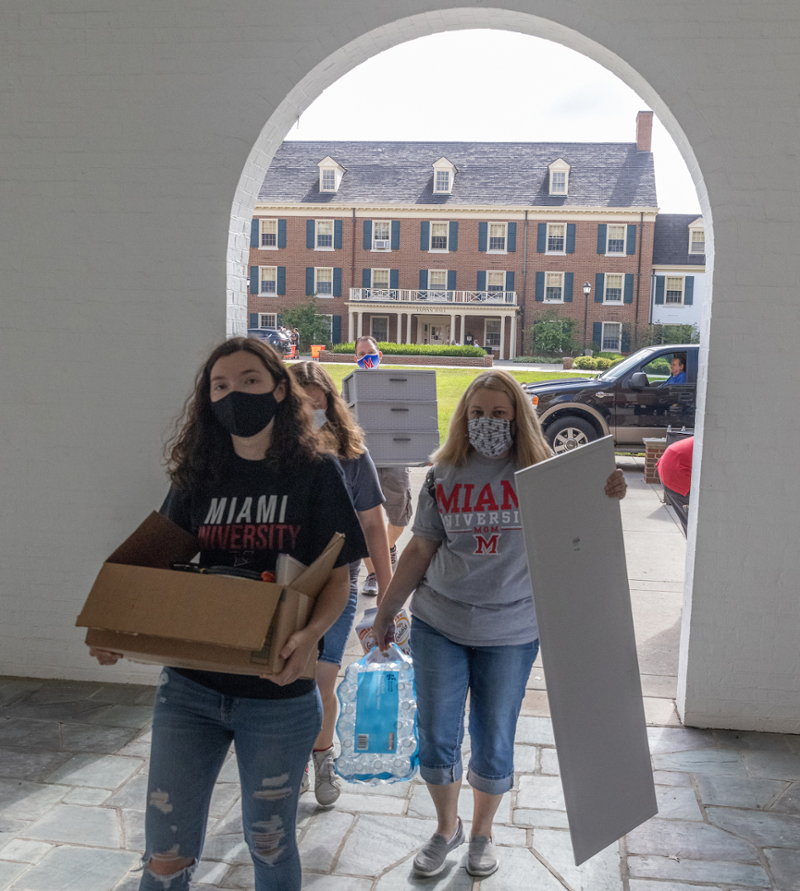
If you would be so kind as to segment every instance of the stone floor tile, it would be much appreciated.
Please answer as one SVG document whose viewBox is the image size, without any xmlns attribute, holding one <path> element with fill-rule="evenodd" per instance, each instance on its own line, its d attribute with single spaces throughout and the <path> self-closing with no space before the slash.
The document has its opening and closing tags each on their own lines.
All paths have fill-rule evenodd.
<svg viewBox="0 0 800 891">
<path fill-rule="evenodd" d="M 134 706 L 112 705 L 96 715 L 92 722 L 109 726 L 139 728 L 147 726 L 152 720 L 152 707 L 146 706 Z"/>
<path fill-rule="evenodd" d="M 765 870 L 759 865 L 750 865 L 733 862 L 696 860 L 692 859 L 677 859 L 667 856 L 628 856 L 628 866 L 631 877 L 650 878 L 707 883 L 718 883 L 726 885 L 742 885 L 751 888 L 771 888 L 771 882 Z"/>
<path fill-rule="evenodd" d="M 32 864 L 36 863 L 40 860 L 52 849 L 52 845 L 45 843 L 16 838 L 11 841 L 0 850 L 0 860 Z"/>
<path fill-rule="evenodd" d="M 155 690 L 155 686 L 132 684 L 116 684 L 111 683 L 100 685 L 90 698 L 94 701 L 113 704 L 126 705 L 152 705 Z"/>
<path fill-rule="evenodd" d="M 68 753 L 23 750 L 7 748 L 0 748 L 0 778 L 7 778 L 34 781 L 39 781 L 44 779 L 62 764 L 66 762 L 70 757 Z"/>
<path fill-rule="evenodd" d="M 654 881 L 637 879 L 632 879 L 629 883 L 630 891 L 720 891 L 719 886 L 715 885 L 701 885 L 667 882 Z"/>
<path fill-rule="evenodd" d="M 121 786 L 141 768 L 141 762 L 137 759 L 129 758 L 113 755 L 100 755 L 84 753 L 72 756 L 69 760 L 48 777 L 48 782 L 68 784 L 74 786 L 88 786 L 113 790 Z"/>
<path fill-rule="evenodd" d="M 669 857 L 676 856 L 682 859 L 715 860 L 728 860 L 740 862 L 757 862 L 759 856 L 754 846 L 715 827 L 702 823 L 673 821 L 654 818 L 641 825 L 626 836 L 629 854 L 657 855 Z"/>
<path fill-rule="evenodd" d="M 522 716 L 518 719 L 516 738 L 516 743 L 524 743 L 538 745 L 555 746 L 551 721 L 547 718 L 526 716 Z"/>
<path fill-rule="evenodd" d="M 800 851 L 777 848 L 773 849 L 767 848 L 765 852 L 770 870 L 777 886 L 782 891 L 800 891 Z"/>
<path fill-rule="evenodd" d="M 222 769 L 218 777 L 218 782 L 233 783 L 239 783 L 240 779 L 239 777 L 238 766 L 235 756 L 229 758 L 224 764 Z"/>
<path fill-rule="evenodd" d="M 218 887 L 229 889 L 242 889 L 242 891 L 254 891 L 255 887 L 254 880 L 254 871 L 251 863 L 250 865 L 244 865 L 235 867 L 229 872 L 224 881 L 224 885 Z"/>
<path fill-rule="evenodd" d="M 535 664 L 526 683 L 526 688 L 529 689 L 546 690 L 546 681 L 543 669 L 539 664 Z"/>
<path fill-rule="evenodd" d="M 17 834 L 27 828 L 31 821 L 8 819 L 7 817 L 0 815 L 0 851 L 12 841 Z"/>
<path fill-rule="evenodd" d="M 123 836 L 121 847 L 127 850 L 143 852 L 145 848 L 144 812 L 135 810 L 122 809 L 120 813 L 122 822 Z"/>
<path fill-rule="evenodd" d="M 40 679 L 19 678 L 4 676 L 0 681 L 0 707 L 6 706 L 30 694 L 41 687 L 44 681 Z"/>
<path fill-rule="evenodd" d="M 568 822 L 566 813 L 562 811 L 525 808 L 515 808 L 512 815 L 513 823 L 518 826 L 525 827 L 557 828 L 562 829 L 568 828 Z"/>
<path fill-rule="evenodd" d="M 405 799 L 382 795 L 359 795 L 353 794 L 348 791 L 343 791 L 336 803 L 336 809 L 354 814 L 363 813 L 374 813 L 398 815 L 402 814 L 406 806 Z"/>
<path fill-rule="evenodd" d="M 520 714 L 526 716 L 533 716 L 550 717 L 550 710 L 549 701 L 545 691 L 537 690 L 527 690 L 523 699 Z"/>
<path fill-rule="evenodd" d="M 705 804 L 725 807 L 763 809 L 790 787 L 787 782 L 734 777 L 697 775 L 696 782 L 701 801 Z"/>
<path fill-rule="evenodd" d="M 693 789 L 680 787 L 656 786 L 656 795 L 658 806 L 658 816 L 663 819 L 671 819 L 693 821 L 703 821 L 703 816 Z"/>
<path fill-rule="evenodd" d="M 657 785 L 676 786 L 691 786 L 691 779 L 688 774 L 675 771 L 659 771 L 657 770 L 653 772 L 654 783 Z"/>
<path fill-rule="evenodd" d="M 372 880 L 338 876 L 303 873 L 303 891 L 369 891 L 372 887 Z"/>
<path fill-rule="evenodd" d="M 83 807 L 61 804 L 56 806 L 20 834 L 26 838 L 77 845 L 87 845 L 95 847 L 120 848 L 120 828 L 116 812 L 110 809 Z"/>
<path fill-rule="evenodd" d="M 687 751 L 675 753 L 653 755 L 652 760 L 655 768 L 662 770 L 676 770 L 702 774 L 735 776 L 744 777 L 748 775 L 745 765 L 738 753 L 734 751 L 711 749 L 697 751 Z"/>
<path fill-rule="evenodd" d="M 150 741 L 136 738 L 122 748 L 115 751 L 116 754 L 127 757 L 136 757 L 144 759 L 149 758 L 150 752 Z"/>
<path fill-rule="evenodd" d="M 203 851 L 203 858 L 207 860 L 220 861 L 230 864 L 243 864 L 252 862 L 246 843 L 241 835 L 209 835 L 206 839 Z"/>
<path fill-rule="evenodd" d="M 433 801 L 426 787 L 416 785 L 410 800 L 407 812 L 409 816 L 428 818 L 434 818 L 436 814 Z M 465 821 L 471 819 L 473 810 L 473 793 L 471 787 L 465 784 L 460 791 L 458 808 L 460 814 Z M 500 823 L 510 822 L 511 792 L 507 792 L 503 796 L 497 811 L 496 821 Z"/>
<path fill-rule="evenodd" d="M 146 807 L 146 799 L 148 775 L 146 770 L 141 770 L 105 801 L 108 807 L 119 807 L 134 810 L 144 811 Z"/>
<path fill-rule="evenodd" d="M 564 811 L 566 807 L 560 778 L 556 777 L 534 776 L 522 776 L 520 780 L 519 790 L 517 794 L 516 804 L 517 808 L 550 809 Z"/>
<path fill-rule="evenodd" d="M 800 848 L 800 817 L 791 815 L 761 811 L 727 808 L 707 807 L 706 812 L 711 823 L 760 847 L 775 847 Z"/>
<path fill-rule="evenodd" d="M 68 702 L 78 702 L 88 699 L 100 689 L 101 685 L 96 682 L 86 682 L 49 679 L 43 681 L 39 687 L 25 698 L 26 702 L 40 705 Z"/>
<path fill-rule="evenodd" d="M 80 722 L 98 719 L 113 707 L 106 704 L 93 702 L 88 700 L 57 702 L 47 704 L 33 703 L 23 699 L 3 708 L 3 716 L 10 718 L 29 718 L 34 720 Z"/>
<path fill-rule="evenodd" d="M 741 750 L 747 750 L 767 752 L 774 752 L 784 754 L 792 751 L 788 743 L 788 736 L 783 734 L 747 731 L 713 730 L 714 734 L 720 747 Z"/>
<path fill-rule="evenodd" d="M 378 795 L 386 796 L 405 799 L 409 797 L 413 782 L 401 782 L 383 785 L 370 785 L 359 783 L 353 783 L 342 781 L 342 791 L 352 794 L 359 795 L 367 795 L 371 796 Z"/>
<path fill-rule="evenodd" d="M 69 792 L 63 799 L 63 803 L 86 806 L 98 806 L 104 803 L 111 794 L 108 789 L 85 787 L 78 787 Z"/>
<path fill-rule="evenodd" d="M 640 676 L 642 688 L 642 694 L 646 697 L 670 699 L 674 701 L 677 696 L 677 676 L 643 674 Z"/>
<path fill-rule="evenodd" d="M 522 889 L 536 889 L 536 891 L 564 891 L 563 886 L 541 862 L 526 848 L 509 848 L 500 851 L 500 867 L 496 873 L 480 882 L 480 891 L 522 891 Z"/>
<path fill-rule="evenodd" d="M 366 877 L 376 877 L 414 852 L 436 831 L 436 821 L 405 817 L 371 816 L 359 817 L 342 850 L 335 868 L 334 873 Z"/>
<path fill-rule="evenodd" d="M 787 791 L 778 798 L 769 808 L 772 811 L 795 814 L 800 815 L 800 781 L 789 786 Z"/>
<path fill-rule="evenodd" d="M 354 824 L 355 817 L 351 814 L 334 811 L 328 811 L 319 814 L 311 823 L 304 835 L 299 846 L 302 866 L 316 871 L 328 873 L 331 869 L 334 861 L 345 837 Z"/>
<path fill-rule="evenodd" d="M 66 845 L 55 848 L 11 885 L 9 891 L 111 891 L 138 862 L 139 857 L 128 852 L 82 848 Z"/>
<path fill-rule="evenodd" d="M 648 726 L 668 727 L 680 727 L 681 723 L 676 710 L 674 701 L 668 699 L 645 697 L 643 700 L 646 722 Z"/>
<path fill-rule="evenodd" d="M 783 780 L 800 780 L 800 753 L 758 752 L 745 752 L 743 756 L 751 775 L 757 778 L 763 778 Z"/>
<path fill-rule="evenodd" d="M 208 830 L 209 834 L 230 835 L 243 835 L 242 819 L 240 809 L 232 809 L 227 815 L 218 821 L 214 828 Z M 305 808 L 309 809 L 312 814 L 317 811 L 316 802 L 309 806 L 308 794 L 300 799 L 300 804 L 298 810 L 298 826 L 302 824 L 303 810 Z"/>
<path fill-rule="evenodd" d="M 560 776 L 560 768 L 556 750 L 553 748 L 545 748 L 541 750 L 541 773 L 547 775 Z"/>
<path fill-rule="evenodd" d="M 84 724 L 75 724 L 63 723 L 61 727 L 61 749 L 65 751 L 110 754 L 117 753 L 135 738 L 136 730 L 132 728 L 125 728 Z M 149 757 L 149 744 L 139 757 Z"/>
<path fill-rule="evenodd" d="M 240 798 L 240 787 L 239 783 L 216 783 L 214 787 L 209 809 L 209 815 L 213 817 L 223 817 Z"/>
<path fill-rule="evenodd" d="M 376 891 L 403 891 L 416 888 L 423 889 L 435 887 L 435 891 L 471 891 L 475 884 L 475 880 L 467 874 L 463 864 L 466 848 L 466 844 L 449 854 L 444 871 L 434 878 L 425 879 L 414 876 L 411 856 L 384 874 L 376 884 Z"/>
<path fill-rule="evenodd" d="M 70 790 L 67 786 L 31 783 L 26 781 L 0 780 L 0 814 L 7 818 L 32 821 L 37 819 L 41 816 L 50 808 L 59 803 Z"/>
<path fill-rule="evenodd" d="M 622 862 L 618 842 L 607 847 L 580 866 L 575 865 L 571 840 L 568 832 L 548 829 L 535 829 L 533 835 L 533 848 L 569 885 L 575 891 L 623 891 L 622 873 Z"/>
<path fill-rule="evenodd" d="M 527 829 L 522 827 L 516 827 L 494 823 L 492 829 L 492 840 L 495 845 L 506 846 L 527 846 Z"/>
<path fill-rule="evenodd" d="M 33 720 L 28 718 L 10 718 L 0 722 L 0 745 L 57 751 L 61 748 L 61 741 L 60 726 L 58 722 Z"/>
<path fill-rule="evenodd" d="M 202 859 L 197 868 L 193 876 L 192 881 L 193 885 L 206 885 L 215 886 L 222 883 L 231 868 L 230 864 L 219 862 L 213 862 Z"/>
<path fill-rule="evenodd" d="M 25 863 L 16 863 L 0 861 L 0 888 L 3 891 L 11 886 L 17 878 L 21 876 L 24 872 L 30 868 L 30 865 Z"/>
<path fill-rule="evenodd" d="M 647 733 L 650 750 L 652 755 L 716 748 L 716 741 L 712 732 L 690 728 L 648 728 Z"/>
<path fill-rule="evenodd" d="M 528 745 L 514 745 L 514 764 L 515 772 L 533 772 L 538 769 L 538 754 L 539 750 L 537 747 Z"/>
</svg>

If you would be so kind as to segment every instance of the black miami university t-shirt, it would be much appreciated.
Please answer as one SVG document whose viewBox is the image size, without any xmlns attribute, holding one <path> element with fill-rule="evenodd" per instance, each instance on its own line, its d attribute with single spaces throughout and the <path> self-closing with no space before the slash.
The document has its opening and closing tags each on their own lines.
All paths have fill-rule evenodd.
<svg viewBox="0 0 800 891">
<path fill-rule="evenodd" d="M 345 541 L 335 565 L 342 566 L 368 555 L 362 531 L 345 485 L 342 471 L 336 458 L 322 457 L 314 462 L 300 462 L 287 471 L 279 471 L 262 461 L 251 461 L 235 456 L 227 460 L 221 480 L 199 492 L 184 492 L 173 485 L 160 512 L 200 540 L 200 564 L 204 566 L 229 566 L 258 572 L 275 571 L 278 554 L 286 553 L 308 566 L 319 556 L 335 533 L 344 533 Z M 254 676 L 175 669 L 188 678 L 226 695 L 256 698 L 291 698 L 313 690 L 314 680 L 302 679 L 283 687 Z"/>
</svg>

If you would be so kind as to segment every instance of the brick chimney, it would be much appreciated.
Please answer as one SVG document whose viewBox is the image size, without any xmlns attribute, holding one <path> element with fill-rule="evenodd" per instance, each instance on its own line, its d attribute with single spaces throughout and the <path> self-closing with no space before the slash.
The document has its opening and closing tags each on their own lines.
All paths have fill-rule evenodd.
<svg viewBox="0 0 800 891">
<path fill-rule="evenodd" d="M 636 121 L 636 135 L 637 151 L 651 151 L 651 143 L 653 116 L 653 111 L 641 111 L 637 114 Z"/>
</svg>

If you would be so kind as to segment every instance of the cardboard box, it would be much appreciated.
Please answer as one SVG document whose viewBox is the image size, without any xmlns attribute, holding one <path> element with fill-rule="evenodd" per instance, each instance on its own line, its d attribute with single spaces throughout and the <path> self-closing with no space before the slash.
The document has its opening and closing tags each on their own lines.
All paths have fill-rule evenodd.
<svg viewBox="0 0 800 891">
<path fill-rule="evenodd" d="M 318 559 L 287 586 L 245 579 L 172 570 L 171 564 L 190 561 L 200 549 L 197 539 L 155 511 L 104 563 L 75 625 L 88 628 L 86 645 L 118 652 L 132 661 L 247 675 L 278 674 L 285 665 L 279 654 L 291 634 L 307 624 L 315 599 L 328 579 L 345 539 L 343 534 L 336 533 Z M 313 678 L 317 655 L 315 650 L 301 676 Z"/>
</svg>

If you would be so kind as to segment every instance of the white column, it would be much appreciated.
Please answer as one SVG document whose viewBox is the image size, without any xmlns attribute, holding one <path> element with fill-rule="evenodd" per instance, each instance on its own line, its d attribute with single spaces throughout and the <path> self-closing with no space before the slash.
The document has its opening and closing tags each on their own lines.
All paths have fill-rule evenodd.
<svg viewBox="0 0 800 891">
<path fill-rule="evenodd" d="M 407 338 L 406 342 L 410 344 L 411 343 L 412 323 L 412 314 L 410 310 L 407 315 Z"/>
<path fill-rule="evenodd" d="M 450 313 L 449 318 L 450 316 L 450 337 L 448 341 L 448 346 L 451 341 L 455 339 L 455 323 L 456 317 L 455 313 Z"/>
<path fill-rule="evenodd" d="M 357 332 L 357 338 L 360 338 L 362 336 L 363 316 L 363 310 L 360 309 L 358 313 Z"/>
<path fill-rule="evenodd" d="M 352 310 L 348 310 L 348 342 L 354 342 L 354 315 Z"/>
<path fill-rule="evenodd" d="M 401 345 L 402 341 L 402 314 L 398 311 L 396 314 L 396 343 Z"/>
<path fill-rule="evenodd" d="M 517 324 L 516 312 L 510 316 L 511 321 L 510 330 L 510 344 L 509 359 L 514 359 L 516 354 L 517 330 L 516 332 Z"/>
<path fill-rule="evenodd" d="M 500 319 L 501 323 L 500 332 L 500 344 L 499 359 L 502 360 L 505 358 L 504 351 L 505 353 L 505 316 L 501 314 Z"/>
</svg>

